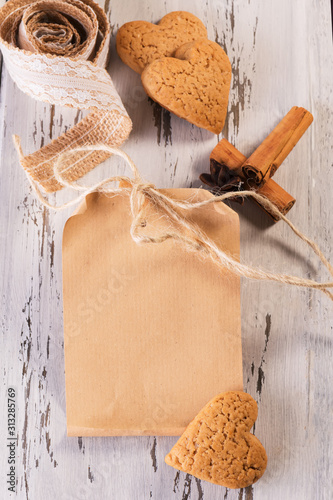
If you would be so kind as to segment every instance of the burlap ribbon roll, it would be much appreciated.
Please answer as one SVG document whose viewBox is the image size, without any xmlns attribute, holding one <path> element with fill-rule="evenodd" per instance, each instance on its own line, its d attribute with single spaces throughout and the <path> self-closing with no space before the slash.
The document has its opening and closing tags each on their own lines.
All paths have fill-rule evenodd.
<svg viewBox="0 0 333 500">
<path fill-rule="evenodd" d="M 132 124 L 109 75 L 105 69 L 108 59 L 110 40 L 110 27 L 104 11 L 92 0 L 43 0 L 39 1 L 23 0 L 10 0 L 0 11 L 0 45 L 8 72 L 21 90 L 36 99 L 56 105 L 68 106 L 91 111 L 82 121 L 46 146 L 31 154 L 21 157 L 21 165 L 33 179 L 41 184 L 46 191 L 51 192 L 64 187 L 54 178 L 54 165 L 57 159 L 63 152 L 86 145 L 103 144 L 110 146 L 120 146 L 128 136 L 131 130 Z M 62 166 L 62 174 L 67 181 L 71 182 L 79 178 L 110 156 L 110 153 L 103 151 L 76 152 L 67 157 Z"/>
</svg>

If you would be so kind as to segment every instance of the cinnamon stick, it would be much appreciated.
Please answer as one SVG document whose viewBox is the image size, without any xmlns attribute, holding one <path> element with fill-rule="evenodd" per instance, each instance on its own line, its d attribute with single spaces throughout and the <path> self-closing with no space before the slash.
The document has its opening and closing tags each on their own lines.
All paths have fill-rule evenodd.
<svg viewBox="0 0 333 500">
<path fill-rule="evenodd" d="M 245 160 L 241 168 L 244 176 L 250 184 L 260 187 L 273 175 L 284 160 L 313 121 L 313 117 L 311 113 L 304 108 L 300 107 L 294 106 L 260 145 L 249 158 Z"/>
<path fill-rule="evenodd" d="M 273 179 L 269 179 L 262 187 L 257 190 L 260 195 L 264 196 L 274 203 L 279 210 L 283 215 L 287 214 L 296 202 L 295 198 L 286 191 L 277 183 Z M 265 209 L 265 210 L 275 221 L 280 220 L 280 218 L 272 214 Z M 256 200 L 252 200 L 259 204 L 263 208 Z"/>
<path fill-rule="evenodd" d="M 231 144 L 226 139 L 222 139 L 213 150 L 210 156 L 211 168 L 216 168 L 216 164 L 224 164 L 235 175 L 240 177 L 244 180 L 246 189 L 253 189 L 253 186 L 249 186 L 242 172 L 242 166 L 246 160 L 246 157 Z M 255 191 L 268 198 L 273 203 L 274 203 L 283 215 L 287 214 L 294 204 L 296 200 L 276 182 L 272 179 L 270 179 L 261 187 Z M 259 206 L 275 220 L 280 220 L 268 212 L 260 203 L 253 199 Z"/>
<path fill-rule="evenodd" d="M 246 156 L 245 156 L 233 146 L 230 142 L 223 138 L 215 147 L 211 153 L 210 158 L 210 162 L 215 161 L 220 164 L 226 165 L 234 174 L 238 176 L 243 177 L 242 172 L 242 166 L 246 160 Z"/>
</svg>

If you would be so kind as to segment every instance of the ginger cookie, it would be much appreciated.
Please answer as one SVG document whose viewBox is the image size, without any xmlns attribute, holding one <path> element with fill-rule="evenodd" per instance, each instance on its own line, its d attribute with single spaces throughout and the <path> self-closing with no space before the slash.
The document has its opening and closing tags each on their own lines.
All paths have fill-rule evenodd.
<svg viewBox="0 0 333 500">
<path fill-rule="evenodd" d="M 177 11 L 170 13 L 163 17 L 157 25 L 143 21 L 137 21 L 129 22 L 120 27 L 117 34 L 116 41 L 117 51 L 122 61 L 138 73 L 142 73 L 146 65 L 157 59 L 164 57 L 172 56 L 178 47 L 186 43 L 202 37 L 207 37 L 207 31 L 202 21 L 192 14 L 182 11 Z"/>
<path fill-rule="evenodd" d="M 152 99 L 171 112 L 197 126 L 217 134 L 221 132 L 226 118 L 231 77 L 231 64 L 225 52 L 218 44 L 202 37 L 194 42 L 187 43 L 178 48 L 174 57 L 167 57 L 156 60 L 147 66 L 141 76 L 142 83 L 146 92 Z"/>
<path fill-rule="evenodd" d="M 211 400 L 199 413 L 190 424 L 169 453 L 165 458 L 165 462 L 175 468 L 190 474 L 198 478 L 229 488 L 244 488 L 256 482 L 264 473 L 267 463 L 267 456 L 264 448 L 260 442 L 254 435 L 249 433 L 257 417 L 257 404 L 251 396 L 243 392 L 237 391 L 221 393 Z"/>
</svg>

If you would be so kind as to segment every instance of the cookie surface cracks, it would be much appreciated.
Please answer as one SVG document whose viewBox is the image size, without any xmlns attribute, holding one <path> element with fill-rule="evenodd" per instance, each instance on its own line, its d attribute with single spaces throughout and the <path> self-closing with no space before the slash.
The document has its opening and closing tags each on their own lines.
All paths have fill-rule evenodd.
<svg viewBox="0 0 333 500">
<path fill-rule="evenodd" d="M 167 464 L 201 479 L 230 488 L 242 488 L 251 485 L 263 475 L 267 464 L 267 456 L 264 448 L 258 439 L 249 432 L 257 417 L 257 405 L 251 396 L 242 392 L 237 391 L 223 393 L 210 401 L 193 420 L 170 452 L 165 458 Z"/>
<path fill-rule="evenodd" d="M 217 43 L 202 38 L 196 41 L 185 44 L 175 52 L 175 57 L 156 60 L 145 68 L 142 74 L 142 82 L 147 94 L 165 108 L 195 125 L 206 129 L 217 134 L 221 132 L 226 118 L 231 77 L 231 64 L 225 52 Z"/>
<path fill-rule="evenodd" d="M 175 51 L 182 45 L 186 43 L 202 37 L 207 37 L 207 31 L 200 19 L 190 13 L 182 11 L 178 11 L 170 13 L 163 17 L 157 25 L 143 21 L 135 21 L 124 24 L 118 31 L 116 39 L 117 49 L 119 55 L 123 62 L 132 68 L 136 72 L 140 73 L 144 70 L 145 66 L 157 59 L 163 57 L 173 56 Z"/>
</svg>

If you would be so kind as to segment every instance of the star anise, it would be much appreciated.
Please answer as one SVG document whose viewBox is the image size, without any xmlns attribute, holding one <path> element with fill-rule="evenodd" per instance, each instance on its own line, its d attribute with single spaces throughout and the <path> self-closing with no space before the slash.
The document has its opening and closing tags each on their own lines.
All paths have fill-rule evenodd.
<svg viewBox="0 0 333 500">
<path fill-rule="evenodd" d="M 226 192 L 238 192 L 244 190 L 244 182 L 241 177 L 236 175 L 224 164 L 219 163 L 211 158 L 210 163 L 210 174 L 204 173 L 200 175 L 200 180 L 207 185 L 213 188 L 214 194 L 222 194 Z M 243 198 L 236 197 L 234 198 L 230 198 L 231 201 L 235 201 L 241 204 L 244 202 Z"/>
</svg>

